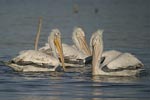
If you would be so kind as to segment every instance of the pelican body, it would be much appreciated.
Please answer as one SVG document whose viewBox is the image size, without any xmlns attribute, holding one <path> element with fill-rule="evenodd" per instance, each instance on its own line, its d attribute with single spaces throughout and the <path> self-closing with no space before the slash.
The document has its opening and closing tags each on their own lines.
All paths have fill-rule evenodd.
<svg viewBox="0 0 150 100">
<path fill-rule="evenodd" d="M 92 63 L 92 75 L 99 75 L 116 76 L 135 76 L 139 74 L 143 69 L 143 65 L 141 61 L 139 60 L 133 55 L 129 53 L 122 53 L 117 51 L 111 50 L 113 51 L 108 51 L 103 53 L 103 42 L 102 35 L 103 31 L 101 30 L 99 30 L 92 35 L 90 44 L 92 49 L 92 58 L 93 56 Z M 103 58 L 105 59 L 102 59 Z"/>
<path fill-rule="evenodd" d="M 50 71 L 55 71 L 58 66 L 61 66 L 60 62 L 61 60 L 62 65 L 65 71 L 64 61 L 63 52 L 62 50 L 61 39 L 60 33 L 58 29 L 53 29 L 50 35 L 48 41 L 49 39 L 49 45 L 51 45 L 52 53 L 52 55 L 48 55 L 40 51 L 34 50 L 27 50 L 20 52 L 20 54 L 7 63 L 5 63 L 16 71 L 29 72 L 33 72 Z M 60 60 L 59 62 L 58 55 L 60 58 Z M 57 49 L 58 53 L 56 53 L 56 51 Z"/>
</svg>

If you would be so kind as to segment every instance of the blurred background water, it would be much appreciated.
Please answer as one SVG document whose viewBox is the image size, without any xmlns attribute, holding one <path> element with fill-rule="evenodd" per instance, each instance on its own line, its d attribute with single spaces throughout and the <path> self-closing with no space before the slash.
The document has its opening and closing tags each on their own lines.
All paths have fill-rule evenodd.
<svg viewBox="0 0 150 100">
<path fill-rule="evenodd" d="M 62 99 L 69 100 L 73 98 L 81 100 L 111 100 L 115 99 L 120 100 L 138 100 L 140 99 L 145 100 L 149 100 L 150 96 L 150 79 L 149 75 L 150 69 L 150 44 L 149 46 L 150 38 L 150 1 L 148 0 L 0 0 L 0 60 L 9 60 L 13 57 L 17 55 L 19 51 L 27 49 L 33 49 L 34 40 L 37 29 L 38 19 L 41 15 L 43 18 L 42 30 L 40 39 L 39 46 L 43 46 L 47 41 L 47 37 L 52 28 L 57 28 L 61 30 L 62 36 L 62 41 L 65 43 L 72 44 L 71 36 L 74 27 L 79 26 L 83 28 L 85 32 L 88 43 L 92 33 L 99 29 L 104 29 L 104 50 L 110 50 L 115 49 L 124 52 L 129 52 L 135 55 L 144 63 L 148 75 L 140 77 L 92 77 L 91 74 L 85 71 L 74 72 L 60 73 L 56 72 L 50 73 L 21 73 L 15 72 L 11 69 L 7 67 L 0 63 L 0 100 L 47 100 L 51 99 L 56 100 Z"/>
</svg>

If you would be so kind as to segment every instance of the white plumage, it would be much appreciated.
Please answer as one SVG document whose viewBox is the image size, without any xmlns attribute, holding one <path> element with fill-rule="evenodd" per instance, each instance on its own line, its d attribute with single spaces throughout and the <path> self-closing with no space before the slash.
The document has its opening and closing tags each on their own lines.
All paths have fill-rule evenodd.
<svg viewBox="0 0 150 100">
<path fill-rule="evenodd" d="M 49 65 L 58 66 L 59 64 L 59 60 L 52 56 L 46 54 L 39 51 L 32 50 L 28 50 L 26 51 L 22 53 L 20 53 L 22 54 L 12 59 L 15 63 L 22 62 L 30 62 L 40 65 L 44 65 L 45 64 Z"/>
<path fill-rule="evenodd" d="M 141 67 L 139 66 L 143 65 L 141 61 L 139 60 L 133 55 L 129 53 L 124 53 L 118 56 L 118 57 L 114 59 L 109 63 L 107 65 L 108 68 L 111 69 L 119 69 L 120 68 L 121 69 L 122 68 L 126 69 L 124 68 L 133 67 Z"/>
<path fill-rule="evenodd" d="M 64 62 L 62 52 L 62 48 L 60 39 L 61 37 L 60 38 L 60 33 L 58 29 L 53 29 L 49 37 L 50 41 L 49 42 L 52 46 L 51 48 L 53 52 L 52 51 L 52 55 L 47 55 L 47 54 L 40 51 L 32 50 L 25 50 L 20 52 L 18 56 L 14 58 L 9 62 L 6 64 L 15 70 L 17 71 L 21 71 L 25 72 L 30 71 L 34 72 L 45 71 L 55 71 L 55 70 L 60 64 L 60 62 L 57 56 L 59 55 L 60 56 L 63 68 L 64 68 Z M 58 54 L 56 54 L 56 49 L 58 52 Z"/>
<path fill-rule="evenodd" d="M 113 50 L 104 52 L 103 54 L 102 50 L 103 52 L 103 42 L 102 35 L 103 31 L 99 30 L 93 34 L 91 40 L 91 46 L 93 54 L 92 69 L 92 74 L 95 75 L 100 75 L 117 76 L 134 76 L 140 73 L 141 70 L 143 70 L 143 63 L 139 60 L 133 55 L 129 53 L 123 53 Z M 101 57 L 105 57 L 104 61 L 102 63 L 101 61 Z"/>
<path fill-rule="evenodd" d="M 71 59 L 85 59 L 87 57 L 89 57 L 83 53 L 75 48 L 75 47 L 65 44 L 62 44 L 64 57 Z"/>
<path fill-rule="evenodd" d="M 108 50 L 110 51 L 105 51 L 102 53 L 102 57 L 105 57 L 105 59 L 103 63 L 102 62 L 102 66 L 105 66 L 106 65 L 116 58 L 123 53 L 120 52 L 115 50 Z"/>
<path fill-rule="evenodd" d="M 69 65 L 72 63 L 73 62 L 71 61 L 76 62 L 76 65 L 80 59 L 81 61 L 82 59 L 83 63 L 85 62 L 84 59 L 90 55 L 91 55 L 90 52 L 89 48 L 88 47 L 85 39 L 85 35 L 83 30 L 81 28 L 77 27 L 78 28 L 75 28 L 72 35 L 72 39 L 74 43 L 74 45 L 70 45 L 66 44 L 63 43 L 62 45 L 64 58 L 67 62 L 66 66 L 67 65 Z M 50 54 L 52 53 L 51 49 L 51 45 L 49 45 L 46 43 L 44 47 L 40 48 L 39 51 L 41 51 L 45 53 Z M 71 63 L 69 64 L 67 63 Z"/>
<path fill-rule="evenodd" d="M 75 59 L 73 60 L 79 59 L 83 59 L 87 57 L 89 57 L 83 53 L 84 52 L 79 51 L 76 47 L 66 44 L 63 43 L 62 45 L 64 58 L 67 59 Z M 51 55 L 52 52 L 49 45 L 48 44 L 47 42 L 45 45 L 45 46 L 40 48 L 39 51 L 40 51 L 49 55 Z"/>
</svg>

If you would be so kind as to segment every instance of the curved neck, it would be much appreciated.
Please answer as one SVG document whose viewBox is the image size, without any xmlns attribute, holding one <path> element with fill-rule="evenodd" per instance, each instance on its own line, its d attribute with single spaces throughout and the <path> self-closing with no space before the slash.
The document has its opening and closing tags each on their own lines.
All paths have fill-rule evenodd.
<svg viewBox="0 0 150 100">
<path fill-rule="evenodd" d="M 80 45 L 78 40 L 76 36 L 74 35 L 76 34 L 73 34 L 72 39 L 74 44 L 79 51 L 80 49 Z"/>
<path fill-rule="evenodd" d="M 53 38 L 50 36 L 49 36 L 48 40 L 50 48 L 52 52 L 52 56 L 53 56 L 58 59 L 58 55 L 57 54 L 56 49 Z"/>
<path fill-rule="evenodd" d="M 92 67 L 92 73 L 93 75 L 97 75 L 101 72 L 99 72 L 101 69 L 101 62 L 100 64 L 102 55 L 102 49 L 100 53 L 99 52 L 100 55 L 94 58 L 93 59 L 92 64 L 93 62 Z"/>
<path fill-rule="evenodd" d="M 100 66 L 101 68 L 101 62 L 100 64 L 101 60 L 101 59 L 103 51 L 103 41 L 101 37 L 99 44 L 100 42 L 100 44 L 92 47 L 92 52 L 93 56 L 92 63 L 92 75 L 99 75 L 101 70 Z"/>
</svg>

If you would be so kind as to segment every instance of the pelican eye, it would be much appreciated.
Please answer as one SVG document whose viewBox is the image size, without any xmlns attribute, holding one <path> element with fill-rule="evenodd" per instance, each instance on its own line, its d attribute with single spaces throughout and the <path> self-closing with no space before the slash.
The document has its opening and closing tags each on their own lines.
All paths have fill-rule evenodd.
<svg viewBox="0 0 150 100">
<path fill-rule="evenodd" d="M 99 42 L 100 42 L 99 36 L 95 36 L 93 39 L 93 46 L 97 44 Z"/>
<path fill-rule="evenodd" d="M 55 35 L 57 37 L 61 34 L 58 32 L 56 32 Z"/>
<path fill-rule="evenodd" d="M 84 35 L 83 31 L 79 30 L 76 32 L 77 37 L 79 37 L 84 36 Z"/>
<path fill-rule="evenodd" d="M 77 37 L 80 37 L 80 32 L 77 31 L 76 34 Z"/>
<path fill-rule="evenodd" d="M 97 39 L 95 37 L 92 41 L 93 47 L 96 43 Z"/>
</svg>

